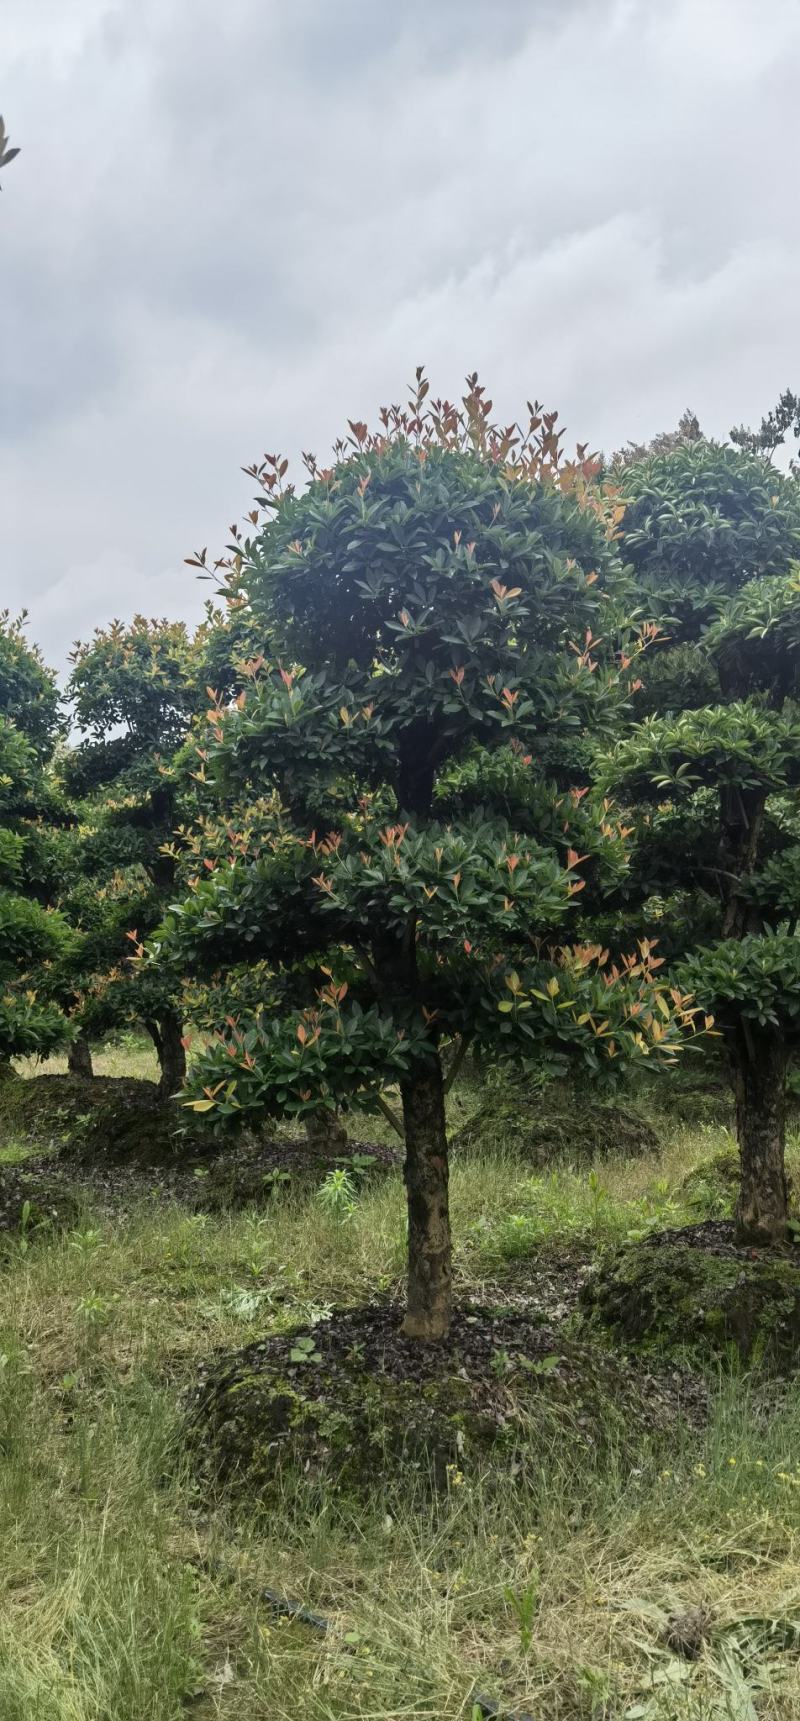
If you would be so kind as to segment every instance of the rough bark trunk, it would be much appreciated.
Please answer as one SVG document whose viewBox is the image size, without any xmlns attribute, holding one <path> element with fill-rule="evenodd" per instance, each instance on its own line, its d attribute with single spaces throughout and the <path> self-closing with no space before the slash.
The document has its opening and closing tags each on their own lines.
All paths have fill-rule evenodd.
<svg viewBox="0 0 800 1721">
<path fill-rule="evenodd" d="M 169 1013 L 159 1019 L 156 1046 L 160 1065 L 159 1098 L 164 1101 L 173 1097 L 184 1084 L 186 1073 L 186 1053 L 182 1043 L 183 1025 L 177 1014 Z"/>
<path fill-rule="evenodd" d="M 69 1046 L 67 1055 L 68 1071 L 71 1075 L 79 1076 L 86 1079 L 93 1078 L 94 1074 L 90 1044 L 88 1039 L 81 1033 Z"/>
<path fill-rule="evenodd" d="M 448 1335 L 451 1317 L 452 1291 L 451 1245 L 448 1191 L 448 1157 L 442 1069 L 437 1051 L 426 1065 L 420 1065 L 401 1087 L 406 1143 L 405 1179 L 408 1205 L 408 1282 L 407 1311 L 402 1330 L 407 1336 L 424 1340 L 440 1340 Z"/>
<path fill-rule="evenodd" d="M 323 1155 L 332 1157 L 346 1152 L 348 1144 L 347 1130 L 338 1115 L 331 1110 L 322 1109 L 304 1116 L 304 1123 L 309 1147 Z"/>
<path fill-rule="evenodd" d="M 730 785 L 720 792 L 720 827 L 718 853 L 718 870 L 723 902 L 722 936 L 726 938 L 740 938 L 748 933 L 760 930 L 761 919 L 757 909 L 741 891 L 742 882 L 746 881 L 756 864 L 766 802 L 766 793 L 762 788 L 744 789 Z"/>
<path fill-rule="evenodd" d="M 784 1241 L 786 1234 L 788 1194 L 785 1170 L 785 1131 L 787 1048 L 780 1030 L 740 1030 L 737 1035 L 733 1056 L 737 1130 L 741 1167 L 741 1184 L 736 1216 L 738 1237 L 745 1242 L 760 1244 Z"/>
</svg>

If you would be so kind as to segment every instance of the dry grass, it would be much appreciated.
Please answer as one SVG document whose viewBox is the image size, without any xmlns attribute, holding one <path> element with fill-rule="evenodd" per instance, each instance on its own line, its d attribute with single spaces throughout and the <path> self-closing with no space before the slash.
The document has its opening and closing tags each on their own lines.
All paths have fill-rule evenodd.
<svg viewBox="0 0 800 1721">
<path fill-rule="evenodd" d="M 768 1418 L 744 1380 L 720 1383 L 713 1421 L 703 1437 L 675 1427 L 667 1450 L 643 1449 L 636 1464 L 555 1444 L 526 1457 L 523 1485 L 509 1475 L 509 1459 L 459 1478 L 435 1505 L 384 1478 L 360 1504 L 296 1479 L 266 1514 L 209 1508 L 175 1458 L 179 1392 L 200 1357 L 276 1328 L 324 1315 L 329 1304 L 394 1286 L 402 1274 L 404 1216 L 401 1181 L 395 1177 L 363 1192 L 346 1224 L 324 1213 L 313 1195 L 278 1197 L 266 1210 L 208 1217 L 145 1201 L 116 1223 L 88 1212 L 72 1233 L 9 1251 L 0 1273 L 0 1711 L 1 1721 L 214 1721 L 470 1719 L 474 1687 L 546 1721 L 598 1721 L 602 1715 L 665 1721 L 788 1721 L 800 1713 L 800 1391 L 794 1385 Z M 501 1150 L 453 1166 L 453 1207 L 461 1287 L 519 1281 L 542 1249 L 551 1257 L 578 1239 L 583 1250 L 623 1234 L 637 1216 L 682 1214 L 676 1191 L 688 1169 L 727 1141 L 722 1129 L 669 1132 L 660 1160 L 601 1164 L 593 1180 L 568 1172 L 533 1181 Z M 695 1604 L 713 1614 L 712 1639 L 696 1664 L 675 1657 L 664 1642 L 667 1616 Z M 326 1637 L 276 1620 L 256 1596 L 261 1585 L 307 1600 L 333 1622 Z M 508 1221 L 515 1213 L 530 1226 L 524 1272 Z M 531 1607 L 533 1641 L 525 1648 L 518 1618 Z"/>
</svg>

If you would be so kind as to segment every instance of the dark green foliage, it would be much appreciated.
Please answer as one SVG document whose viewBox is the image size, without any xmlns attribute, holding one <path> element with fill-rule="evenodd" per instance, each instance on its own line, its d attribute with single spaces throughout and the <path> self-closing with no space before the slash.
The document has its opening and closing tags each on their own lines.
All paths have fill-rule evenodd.
<svg viewBox="0 0 800 1721">
<path fill-rule="evenodd" d="M 65 727 L 60 698 L 53 674 L 45 666 L 37 647 L 30 644 L 25 635 L 26 611 L 14 619 L 7 609 L 0 614 L 0 717 L 13 721 L 15 728 L 31 745 L 40 761 L 48 758 Z"/>
<path fill-rule="evenodd" d="M 581 1300 L 586 1318 L 603 1326 L 625 1347 L 680 1357 L 693 1352 L 699 1359 L 736 1357 L 748 1363 L 795 1373 L 800 1355 L 800 1262 L 790 1252 L 748 1250 L 734 1247 L 729 1225 L 705 1247 L 697 1247 L 698 1234 L 664 1232 L 618 1250 L 582 1291 Z"/>
<path fill-rule="evenodd" d="M 198 704 L 198 688 L 193 676 L 196 654 L 186 624 L 135 616 L 129 625 L 116 620 L 107 629 L 96 629 L 91 641 L 78 643 L 73 650 L 69 694 L 76 725 L 95 740 L 107 744 L 115 729 L 121 725 L 137 742 L 139 751 L 146 748 L 167 755 L 182 742 Z"/>
<path fill-rule="evenodd" d="M 324 993 L 332 1012 L 237 1025 L 195 1063 L 194 1103 L 223 1119 L 251 1109 L 301 1109 L 369 1092 L 421 1063 L 439 1039 L 462 1034 L 524 1056 L 539 1040 L 552 1038 L 561 1057 L 575 1050 L 593 1072 L 637 1059 L 640 1041 L 628 1028 L 625 984 L 595 987 L 594 960 L 582 954 L 563 983 L 554 975 L 555 941 L 577 924 L 572 901 L 585 888 L 588 902 L 625 870 L 624 840 L 612 813 L 574 777 L 586 721 L 603 730 L 627 689 L 627 671 L 615 653 L 595 642 L 596 624 L 611 626 L 625 588 L 598 492 L 591 507 L 579 484 L 544 482 L 542 468 L 504 467 L 478 440 L 438 437 L 438 426 L 424 434 L 359 440 L 331 473 L 317 474 L 303 495 L 275 492 L 275 471 L 260 472 L 268 523 L 232 557 L 228 592 L 272 656 L 253 665 L 246 697 L 215 704 L 199 772 L 213 794 L 277 793 L 282 801 L 260 846 L 213 863 L 161 929 L 158 960 L 206 973 L 260 958 L 285 975 L 295 969 L 297 1008 L 307 1005 L 310 972 L 329 969 L 350 994 Z M 336 822 L 330 839 L 311 823 L 323 777 Z M 403 976 L 413 919 L 416 974 Z M 599 1046 L 594 1026 L 607 1014 L 608 1046 Z M 628 666 L 644 641 L 630 637 Z"/>
<path fill-rule="evenodd" d="M 88 737 L 61 763 L 62 780 L 70 793 L 79 795 L 80 828 L 72 847 L 70 871 L 61 895 L 64 911 L 77 934 L 70 958 L 52 979 L 80 1032 L 91 1041 L 120 1026 L 141 1023 L 152 1037 L 161 1062 L 163 1098 L 175 1092 L 183 1076 L 181 977 L 154 971 L 138 975 L 131 964 L 135 946 L 155 929 L 175 886 L 177 863 L 176 829 L 192 805 L 191 780 L 180 760 L 181 747 L 202 694 L 196 681 L 202 648 L 184 625 L 135 617 L 127 627 L 118 621 L 75 648 L 68 690 L 76 720 Z"/>
<path fill-rule="evenodd" d="M 70 942 L 67 926 L 53 908 L 63 864 L 63 831 L 71 814 L 55 790 L 44 766 L 63 727 L 58 690 L 37 649 L 26 642 L 23 616 L 12 621 L 6 611 L 0 617 L 0 1063 L 16 1055 L 45 1055 L 62 1043 L 67 1033 L 65 1019 L 48 989 L 48 970 L 66 956 Z"/>
<path fill-rule="evenodd" d="M 621 552 L 631 560 L 644 600 L 654 605 L 664 630 L 654 649 L 651 684 L 640 693 L 640 721 L 618 742 L 603 766 L 604 783 L 628 801 L 638 840 L 629 879 L 620 894 L 623 918 L 658 934 L 673 975 L 718 1022 L 735 1084 L 738 1134 L 745 1169 L 739 1219 L 743 1235 L 780 1237 L 785 1231 L 783 1070 L 800 1026 L 800 866 L 800 705 L 800 572 L 800 487 L 757 456 L 700 440 L 630 465 L 622 482 L 628 504 L 620 530 Z"/>
<path fill-rule="evenodd" d="M 640 588 L 646 593 L 658 618 L 672 619 L 671 639 L 698 639 L 704 626 L 715 619 L 718 607 L 753 578 L 785 575 L 790 562 L 800 556 L 800 498 L 796 484 L 756 457 L 701 439 L 633 464 L 625 472 L 620 488 L 626 504 L 622 533 L 623 554 L 633 565 Z"/>
</svg>

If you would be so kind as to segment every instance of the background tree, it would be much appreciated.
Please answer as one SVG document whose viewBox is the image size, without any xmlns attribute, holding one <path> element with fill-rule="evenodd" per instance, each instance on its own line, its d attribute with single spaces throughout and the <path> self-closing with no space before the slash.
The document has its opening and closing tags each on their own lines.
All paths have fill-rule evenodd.
<svg viewBox="0 0 800 1721">
<path fill-rule="evenodd" d="M 10 147 L 9 139 L 2 116 L 0 116 L 0 167 L 3 167 L 16 157 L 20 152 L 20 147 Z"/>
<path fill-rule="evenodd" d="M 185 816 L 192 780 L 180 765 L 180 752 L 201 697 L 198 681 L 206 638 L 205 629 L 193 637 L 184 624 L 135 616 L 129 625 L 117 621 L 75 647 L 67 692 L 75 720 L 85 739 L 62 761 L 62 781 L 77 804 L 80 823 L 73 852 L 71 880 L 63 898 L 63 910 L 80 935 L 58 980 L 71 999 L 72 1015 L 83 1045 L 82 1070 L 90 1074 L 86 1053 L 90 1041 L 126 1024 L 141 1023 L 152 1040 L 159 1058 L 161 1095 L 166 1099 L 179 1089 L 186 1071 L 180 981 L 133 973 L 131 935 L 147 936 L 157 924 L 174 889 L 176 875 L 175 828 Z"/>
<path fill-rule="evenodd" d="M 776 405 L 762 419 L 759 428 L 755 431 L 743 425 L 730 429 L 730 441 L 744 451 L 772 459 L 778 448 L 784 446 L 788 435 L 796 442 L 800 440 L 800 397 L 789 388 L 782 392 Z M 788 463 L 793 476 L 797 478 L 800 470 L 796 461 L 792 460 Z"/>
<path fill-rule="evenodd" d="M 697 415 L 688 406 L 684 411 L 675 430 L 658 433 L 646 443 L 628 442 L 612 456 L 609 465 L 609 474 L 618 476 L 624 468 L 642 461 L 650 456 L 666 454 L 685 445 L 702 440 L 703 436 Z"/>
<path fill-rule="evenodd" d="M 51 752 L 61 727 L 57 689 L 36 648 L 29 645 L 24 634 L 24 616 L 12 619 L 7 611 L 0 615 L 0 1068 L 7 1069 L 9 1059 L 16 1055 L 45 1055 L 66 1040 L 68 1027 L 60 1010 L 37 995 L 36 982 L 59 957 L 69 943 L 66 925 L 50 908 L 58 886 L 59 866 L 53 823 L 67 816 L 45 774 L 44 763 Z"/>
<path fill-rule="evenodd" d="M 742 1174 L 738 1219 L 741 1236 L 756 1240 L 780 1238 L 785 1232 L 784 1116 L 787 1055 L 800 1025 L 800 942 L 795 935 L 800 902 L 800 833 L 796 792 L 800 776 L 800 713 L 797 706 L 800 584 L 793 559 L 800 554 L 800 493 L 795 482 L 777 473 L 759 458 L 702 440 L 631 466 L 624 475 L 620 547 L 635 572 L 643 604 L 660 616 L 664 635 L 647 664 L 644 687 L 637 697 L 641 721 L 615 749 L 606 768 L 606 782 L 637 803 L 638 840 L 624 914 L 638 900 L 645 924 L 662 932 L 662 947 L 704 1004 L 720 1018 L 735 1089 Z"/>
<path fill-rule="evenodd" d="M 473 377 L 462 407 L 426 402 L 427 384 L 420 374 L 411 407 L 386 411 L 376 437 L 357 422 L 327 471 L 308 458 L 311 482 L 302 496 L 281 487 L 286 464 L 271 456 L 256 472 L 265 522 L 249 540 L 236 536 L 229 562 L 227 596 L 266 644 L 250 666 L 250 691 L 213 703 L 198 776 L 273 799 L 272 823 L 255 850 L 236 844 L 166 919 L 155 946 L 159 964 L 226 967 L 257 954 L 281 980 L 287 1006 L 237 1021 L 231 1014 L 192 1068 L 190 1104 L 220 1123 L 357 1103 L 391 1112 L 385 1089 L 399 1086 L 409 1221 L 408 1335 L 441 1338 L 450 1321 L 451 1267 L 445 1090 L 468 1043 L 517 1064 L 548 1043 L 595 1075 L 625 1068 L 645 1054 L 668 1057 L 686 1017 L 682 997 L 671 1002 L 654 977 L 655 959 L 646 944 L 622 966 L 609 968 L 600 947 L 565 944 L 587 861 L 619 863 L 621 835 L 609 806 L 563 796 L 539 758 L 609 724 L 632 683 L 641 636 L 615 651 L 623 581 L 613 539 L 615 504 L 592 484 L 593 465 L 561 463 L 556 419 L 532 408 L 528 433 L 491 428 L 489 403 Z M 510 748 L 512 766 L 537 781 L 518 826 L 501 805 L 448 818 L 437 805 L 437 785 L 475 747 Z"/>
<path fill-rule="evenodd" d="M 0 716 L 12 722 L 33 748 L 38 759 L 43 763 L 51 758 L 57 742 L 64 734 L 65 728 L 63 709 L 54 675 L 45 665 L 38 648 L 30 643 L 26 634 L 27 611 L 14 618 L 8 609 L 0 612 Z"/>
</svg>

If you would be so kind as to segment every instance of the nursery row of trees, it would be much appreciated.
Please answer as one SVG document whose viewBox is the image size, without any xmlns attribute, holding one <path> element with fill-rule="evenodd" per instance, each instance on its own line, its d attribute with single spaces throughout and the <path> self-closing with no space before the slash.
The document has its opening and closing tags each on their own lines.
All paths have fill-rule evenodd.
<svg viewBox="0 0 800 1721">
<path fill-rule="evenodd" d="M 556 416 L 529 402 L 526 427 L 498 427 L 476 377 L 459 404 L 433 400 L 420 371 L 408 407 L 385 410 L 375 433 L 354 421 L 325 469 L 306 456 L 307 482 L 295 489 L 278 455 L 254 467 L 255 505 L 222 560 L 190 559 L 217 579 L 218 600 L 199 629 L 136 617 L 76 647 L 64 703 L 21 627 L 6 615 L 0 634 L 1 1056 L 47 1051 L 66 1039 L 73 1068 L 91 1071 L 91 1044 L 121 1023 L 142 1023 L 159 1053 L 162 1091 L 220 1130 L 288 1113 L 325 1132 L 353 1106 L 381 1111 L 404 1140 L 409 1217 L 408 1334 L 428 1339 L 447 1333 L 452 1292 L 445 1095 L 466 1052 L 520 1073 L 577 1073 L 607 1087 L 686 1056 L 725 1051 L 735 1088 L 742 1171 L 739 1231 L 753 1241 L 781 1239 L 788 1223 L 784 1147 L 787 1067 L 800 1026 L 800 705 L 800 484 L 771 465 L 766 441 L 737 431 L 737 447 L 706 441 L 688 416 L 677 434 L 610 462 L 565 454 Z"/>
</svg>

